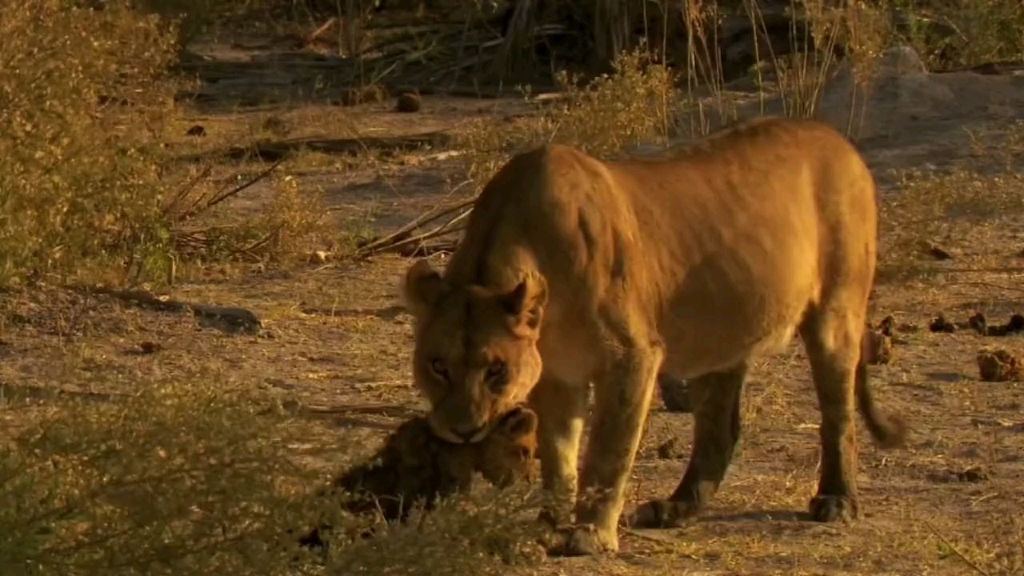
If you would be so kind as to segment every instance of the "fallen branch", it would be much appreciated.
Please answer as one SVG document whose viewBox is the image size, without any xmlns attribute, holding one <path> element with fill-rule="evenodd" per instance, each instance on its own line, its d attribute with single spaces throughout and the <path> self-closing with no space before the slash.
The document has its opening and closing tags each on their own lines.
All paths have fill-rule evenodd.
<svg viewBox="0 0 1024 576">
<path fill-rule="evenodd" d="M 301 150 L 308 150 L 328 154 L 340 154 L 355 155 L 370 150 L 390 152 L 414 150 L 422 146 L 443 147 L 450 144 L 451 136 L 445 132 L 438 131 L 412 135 L 392 137 L 374 137 L 323 139 L 313 138 L 258 142 L 248 146 L 233 146 L 221 151 L 212 153 L 213 156 L 239 160 L 255 159 L 265 161 L 280 161 Z M 193 156 L 188 159 L 196 160 L 207 155 Z"/>
<path fill-rule="evenodd" d="M 101 286 L 92 287 L 66 284 L 65 289 L 80 293 L 105 295 L 143 308 L 163 312 L 179 313 L 190 311 L 202 327 L 208 327 L 217 329 L 228 334 L 258 334 L 262 327 L 262 323 L 254 313 L 244 308 L 216 306 L 175 300 L 168 297 L 157 296 L 146 290 L 132 289 L 123 290 Z"/>
<path fill-rule="evenodd" d="M 360 259 L 376 254 L 386 252 L 398 252 L 402 254 L 414 254 L 418 251 L 426 251 L 427 247 L 423 246 L 424 241 L 460 231 L 465 227 L 459 224 L 467 218 L 472 211 L 472 206 L 477 199 L 473 198 L 443 209 L 434 209 L 425 213 L 398 230 L 382 238 L 377 239 L 358 248 L 354 257 Z M 422 227 L 426 224 L 439 221 L 447 217 L 442 223 L 428 231 L 418 234 L 414 234 L 415 230 Z"/>
<path fill-rule="evenodd" d="M 275 162 L 265 170 L 246 182 L 225 193 L 217 195 L 206 203 L 205 209 L 208 209 L 234 196 L 269 176 L 273 171 L 283 163 L 284 157 Z"/>
</svg>

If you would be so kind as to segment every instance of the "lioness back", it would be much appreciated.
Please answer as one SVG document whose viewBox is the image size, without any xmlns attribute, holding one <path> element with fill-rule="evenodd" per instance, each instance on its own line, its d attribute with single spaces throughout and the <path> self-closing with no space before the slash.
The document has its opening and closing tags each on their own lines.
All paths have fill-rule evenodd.
<svg viewBox="0 0 1024 576">
<path fill-rule="evenodd" d="M 449 284 L 471 283 L 512 288 L 524 270 L 539 269 L 544 275 L 550 292 L 540 350 L 549 342 L 573 342 L 587 335 L 579 320 L 595 313 L 592 308 L 618 286 L 618 278 L 629 278 L 630 290 L 640 295 L 669 348 L 665 369 L 682 378 L 720 369 L 754 353 L 772 352 L 787 342 L 809 301 L 817 301 L 827 282 L 851 275 L 873 276 L 876 230 L 875 190 L 872 175 L 850 142 L 828 126 L 815 121 L 763 118 L 739 125 L 678 150 L 672 163 L 658 160 L 599 161 L 574 148 L 551 144 L 513 158 L 482 192 L 462 245 L 449 261 L 444 277 Z M 559 372 L 587 371 L 584 358 L 545 358 L 545 368 Z"/>
</svg>

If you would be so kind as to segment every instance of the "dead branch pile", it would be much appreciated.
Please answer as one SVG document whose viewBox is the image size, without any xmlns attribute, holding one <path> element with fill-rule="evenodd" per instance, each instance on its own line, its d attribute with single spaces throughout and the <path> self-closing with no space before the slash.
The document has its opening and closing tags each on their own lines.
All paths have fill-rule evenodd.
<svg viewBox="0 0 1024 576">
<path fill-rule="evenodd" d="M 385 236 L 373 239 L 360 245 L 354 255 L 358 258 L 365 258 L 379 253 L 392 252 L 408 257 L 415 256 L 424 256 L 440 252 L 452 252 L 457 247 L 458 235 L 463 229 L 476 198 L 471 198 L 449 206 L 439 207 L 425 213 L 396 231 Z"/>
</svg>

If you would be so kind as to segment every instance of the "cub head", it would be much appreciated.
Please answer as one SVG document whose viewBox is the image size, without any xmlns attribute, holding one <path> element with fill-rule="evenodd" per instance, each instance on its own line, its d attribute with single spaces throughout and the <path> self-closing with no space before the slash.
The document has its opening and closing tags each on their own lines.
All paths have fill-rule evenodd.
<svg viewBox="0 0 1024 576">
<path fill-rule="evenodd" d="M 540 378 L 542 365 L 537 347 L 544 308 L 547 302 L 547 283 L 542 277 L 529 275 L 509 290 L 503 291 L 475 285 L 463 286 L 449 283 L 423 259 L 407 270 L 402 290 L 406 306 L 416 319 L 413 370 L 414 381 L 430 402 L 429 422 L 436 435 L 453 443 L 474 443 L 486 437 L 502 417 L 525 399 Z"/>
<path fill-rule="evenodd" d="M 475 469 L 481 473 L 484 478 L 496 486 L 503 488 L 519 480 L 533 481 L 537 474 L 537 462 L 535 458 L 537 446 L 537 438 L 536 434 L 538 422 L 536 414 L 529 409 L 520 407 L 514 409 L 503 417 L 491 433 L 483 440 L 477 444 L 472 445 L 475 449 Z"/>
</svg>

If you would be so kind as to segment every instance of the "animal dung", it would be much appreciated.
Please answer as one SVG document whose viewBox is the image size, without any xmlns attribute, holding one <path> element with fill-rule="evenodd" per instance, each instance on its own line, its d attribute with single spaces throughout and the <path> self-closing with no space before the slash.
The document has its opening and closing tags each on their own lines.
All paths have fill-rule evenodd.
<svg viewBox="0 0 1024 576">
<path fill-rule="evenodd" d="M 953 333 L 957 331 L 957 326 L 951 322 L 947 320 L 943 314 L 939 314 L 929 325 L 929 330 L 934 333 Z"/>
<path fill-rule="evenodd" d="M 1021 376 L 1021 364 L 1020 359 L 1004 349 L 981 349 L 976 356 L 981 380 L 987 382 L 998 382 L 1019 381 Z"/>
<path fill-rule="evenodd" d="M 411 92 L 406 92 L 399 95 L 396 102 L 396 111 L 403 113 L 414 113 L 420 111 L 422 104 L 422 99 L 418 94 Z"/>
</svg>

